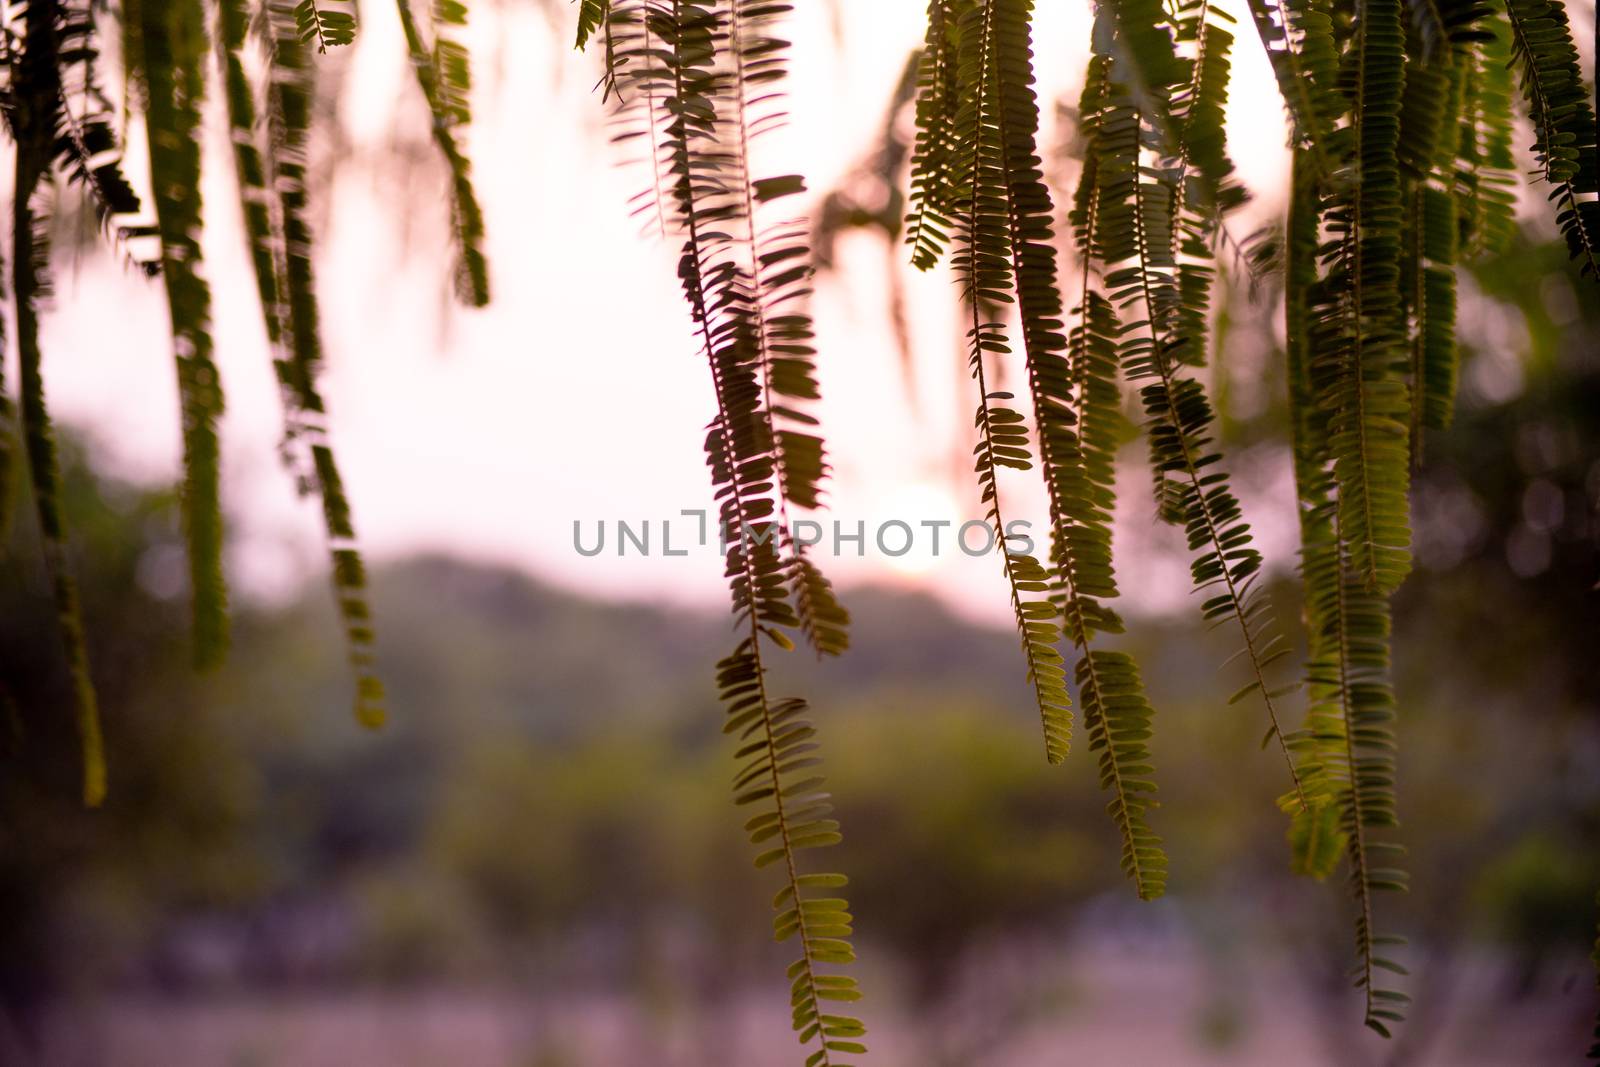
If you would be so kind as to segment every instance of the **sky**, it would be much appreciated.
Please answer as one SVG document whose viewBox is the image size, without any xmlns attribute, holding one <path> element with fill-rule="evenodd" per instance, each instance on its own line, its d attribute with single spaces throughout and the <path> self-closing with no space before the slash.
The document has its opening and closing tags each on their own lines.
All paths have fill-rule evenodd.
<svg viewBox="0 0 1600 1067">
<path fill-rule="evenodd" d="M 658 551 L 665 520 L 679 549 L 712 499 L 701 444 L 714 402 L 675 277 L 675 248 L 640 230 L 627 205 L 644 180 L 606 136 L 606 110 L 593 92 L 598 60 L 572 51 L 569 4 L 477 3 L 469 33 L 478 79 L 469 145 L 486 217 L 494 302 L 484 311 L 454 306 L 448 294 L 447 201 L 391 5 L 366 4 L 356 46 L 324 61 L 335 78 L 340 165 L 317 167 L 318 274 L 328 356 L 324 379 L 333 435 L 364 547 L 376 560 L 435 549 L 523 567 L 554 583 L 587 593 L 702 605 L 722 601 L 721 560 L 711 546 L 669 558 Z M 920 275 L 902 261 L 915 359 L 909 387 L 884 310 L 888 278 L 881 239 L 857 234 L 841 241 L 838 273 L 820 278 L 816 299 L 823 426 L 835 468 L 824 524 L 867 525 L 865 554 L 819 557 L 837 583 L 884 582 L 934 589 L 965 614 L 1001 620 L 1008 610 L 998 559 L 952 552 L 947 531 L 935 557 L 928 522 L 959 524 L 982 515 L 973 479 L 954 455 L 975 398 L 963 373 L 949 272 Z M 323 568 L 319 510 L 297 496 L 277 457 L 281 414 L 240 229 L 223 115 L 213 105 L 207 132 L 205 268 L 213 284 L 217 354 L 229 400 L 223 430 L 230 581 L 247 598 L 285 599 Z M 174 480 L 179 467 L 177 404 L 161 289 L 108 255 L 89 253 L 59 271 L 57 302 L 42 326 L 48 394 L 57 418 L 87 433 L 97 459 L 114 475 L 151 484 Z M 768 173 L 804 172 L 814 196 L 826 191 L 876 142 L 891 91 L 922 31 L 925 5 L 917 0 L 798 4 L 792 27 L 791 125 L 764 143 L 757 164 Z M 1229 133 L 1235 159 L 1263 217 L 1278 205 L 1285 169 L 1283 114 L 1258 42 L 1246 21 L 1239 35 Z M 1145 475 L 1130 469 L 1117 522 L 1118 551 L 1134 562 L 1123 584 L 1135 609 L 1170 610 L 1189 602 L 1181 532 L 1157 529 L 1144 502 Z M 1039 5 L 1035 43 L 1042 100 L 1074 100 L 1087 51 L 1088 2 Z M 1247 503 L 1267 509 L 1290 475 L 1282 456 L 1261 455 L 1233 463 Z M 1003 486 L 1013 513 L 1044 535 L 1043 502 L 1031 479 Z M 1290 559 L 1289 516 L 1252 514 L 1269 557 Z M 616 556 L 616 520 L 653 526 L 652 554 Z M 871 543 L 881 522 L 903 520 L 915 534 L 910 552 L 892 557 Z M 605 552 L 589 558 L 574 550 L 574 522 L 592 547 L 601 520 L 609 527 Z M 1046 105 L 1043 145 L 1064 136 Z M 891 530 L 885 544 L 897 550 L 905 534 Z"/>
</svg>

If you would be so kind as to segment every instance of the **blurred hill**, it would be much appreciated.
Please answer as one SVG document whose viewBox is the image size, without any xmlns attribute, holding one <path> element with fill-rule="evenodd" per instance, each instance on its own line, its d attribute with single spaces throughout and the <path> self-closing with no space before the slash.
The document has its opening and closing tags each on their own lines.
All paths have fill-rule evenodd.
<svg viewBox="0 0 1600 1067">
<path fill-rule="evenodd" d="M 393 712 L 390 727 L 372 734 L 353 724 L 339 638 L 322 589 L 280 614 L 245 614 L 231 665 L 203 680 L 187 672 L 180 607 L 149 593 L 150 560 L 166 550 L 163 502 L 115 502 L 144 549 L 103 553 L 90 622 L 103 635 L 107 613 L 147 620 L 96 653 L 106 686 L 115 790 L 105 812 L 83 813 L 72 804 L 70 735 L 35 721 L 56 666 L 47 648 L 5 665 L 14 700 L 0 884 L 9 916 L 3 986 L 17 1030 L 48 1034 L 63 1002 L 159 994 L 167 1005 L 359 990 L 516 989 L 521 997 L 597 996 L 713 1005 L 733 1003 L 780 965 L 729 795 L 729 763 L 707 667 L 730 640 L 723 618 L 577 599 L 515 572 L 433 556 L 379 568 L 374 579 Z M 1272 809 L 1277 770 L 1251 714 L 1228 706 L 1214 668 L 1227 651 L 1185 625 L 1146 623 L 1138 628 L 1160 715 L 1154 750 L 1166 800 L 1157 825 L 1173 846 L 1173 899 L 1137 907 L 1116 872 L 1115 842 L 1087 751 L 1055 770 L 1044 764 L 1009 634 L 966 625 L 928 597 L 857 588 L 853 650 L 838 662 L 797 664 L 816 709 L 847 838 L 839 863 L 852 874 L 868 970 L 886 1012 L 995 996 L 984 969 L 1036 975 L 986 1009 L 955 1013 L 939 1042 L 958 1064 L 1000 1018 L 1053 1019 L 1076 978 L 1041 1002 L 1019 993 L 1068 960 L 1182 959 L 1181 974 L 1160 970 L 1127 981 L 1177 981 L 1193 1004 L 1185 1022 L 1223 1042 L 1276 1040 L 1249 1022 L 1282 991 L 1249 994 L 1236 977 L 1255 967 L 1280 968 L 1337 1045 L 1345 1017 L 1341 890 L 1282 876 L 1282 830 Z M 1525 818 L 1565 803 L 1533 765 L 1479 762 L 1468 777 L 1417 741 L 1405 780 L 1420 892 L 1405 925 L 1423 932 L 1419 971 L 1442 1007 L 1457 1000 L 1459 975 L 1539 1007 L 1541 1024 L 1574 1041 L 1589 1001 L 1583 961 L 1595 860 L 1576 827 Z M 1455 734 L 1455 756 L 1503 741 L 1492 700 L 1466 726 L 1447 709 L 1419 704 L 1410 732 Z M 1523 754 L 1539 760 L 1549 737 L 1523 741 Z M 43 588 L 10 590 L 38 611 Z"/>
</svg>

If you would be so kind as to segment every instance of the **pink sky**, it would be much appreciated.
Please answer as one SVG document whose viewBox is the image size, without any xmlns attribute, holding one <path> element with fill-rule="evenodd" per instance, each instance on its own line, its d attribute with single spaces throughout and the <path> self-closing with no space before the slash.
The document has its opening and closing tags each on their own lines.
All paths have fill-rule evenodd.
<svg viewBox="0 0 1600 1067">
<path fill-rule="evenodd" d="M 494 304 L 482 312 L 448 306 L 442 178 L 386 175 L 358 161 L 343 168 L 325 194 L 319 267 L 329 365 L 325 378 L 334 434 L 364 544 L 375 558 L 434 548 L 519 565 L 570 588 L 702 604 L 723 599 L 720 560 L 707 550 L 682 558 L 581 558 L 572 549 L 572 520 L 666 518 L 711 504 L 701 436 L 712 409 L 708 377 L 693 342 L 674 274 L 675 250 L 639 233 L 625 206 L 642 181 L 605 141 L 594 59 L 571 52 L 569 16 L 556 34 L 529 4 L 479 5 L 470 34 L 480 81 L 470 145 L 487 215 Z M 902 269 L 909 292 L 919 388 L 912 408 L 885 318 L 882 246 L 864 236 L 845 239 L 839 254 L 849 285 L 825 278 L 816 299 L 824 425 L 836 467 L 831 521 L 966 520 L 980 514 L 970 476 L 953 477 L 949 437 L 970 420 L 971 387 L 958 378 L 950 276 Z M 206 255 L 215 298 L 217 347 L 230 403 L 224 423 L 226 497 L 232 518 L 231 580 L 248 595 L 279 597 L 323 565 L 315 505 L 297 499 L 276 458 L 279 407 L 241 239 L 224 129 L 214 108 L 208 142 Z M 75 272 L 63 263 L 56 311 L 45 320 L 46 376 L 56 417 L 91 430 L 100 458 L 117 474 L 152 483 L 174 478 L 178 463 L 176 402 L 159 288 L 104 257 L 88 257 Z M 800 4 L 793 26 L 792 126 L 765 146 L 768 172 L 802 169 L 813 191 L 824 191 L 873 144 L 892 85 L 923 30 L 920 0 L 852 4 L 843 41 L 835 41 L 830 5 Z M 390 6 L 368 5 L 339 108 L 359 161 L 398 135 L 416 144 L 423 122 Z M 1249 23 L 1240 27 L 1230 132 L 1235 158 L 1264 211 L 1275 209 L 1284 171 L 1282 111 Z M 891 562 L 869 548 L 867 559 L 823 560 L 839 582 L 873 580 L 936 585 L 962 610 L 1000 619 L 1007 609 L 997 560 L 919 553 Z M 1166 609 L 1187 602 L 1187 564 L 1178 531 L 1154 530 L 1143 503 L 1145 476 L 1130 469 L 1118 537 L 1165 550 L 1137 553 L 1124 585 L 1135 604 Z M 1036 42 L 1043 99 L 1075 91 L 1087 49 L 1089 5 L 1040 4 Z M 1006 486 L 1011 511 L 1044 529 L 1041 503 L 1030 479 Z M 1287 469 L 1247 458 L 1233 464 L 1245 489 L 1281 485 Z M 1286 523 L 1254 514 L 1269 554 L 1287 560 Z M 414 195 L 408 216 L 392 183 L 409 180 Z M 1044 144 L 1056 136 L 1048 106 Z"/>
</svg>

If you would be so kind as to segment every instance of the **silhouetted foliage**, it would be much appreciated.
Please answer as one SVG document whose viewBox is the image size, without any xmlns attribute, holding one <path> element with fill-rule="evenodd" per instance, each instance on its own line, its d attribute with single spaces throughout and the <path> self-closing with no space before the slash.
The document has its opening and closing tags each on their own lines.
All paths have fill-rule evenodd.
<svg viewBox="0 0 1600 1067">
<path fill-rule="evenodd" d="M 1250 0 L 1251 18 L 1279 82 L 1289 120 L 1294 172 L 1280 251 L 1267 233 L 1233 240 L 1228 219 L 1247 199 L 1224 140 L 1233 20 L 1205 0 L 1100 2 L 1078 115 L 1083 164 L 1068 216 L 1082 276 L 1071 302 L 1064 294 L 1057 200 L 1041 159 L 1031 0 L 930 0 L 911 145 L 890 127 L 885 164 L 911 156 L 904 240 L 924 270 L 948 256 L 958 281 L 977 430 L 973 472 L 1000 560 L 1048 763 L 1068 758 L 1072 727 L 1067 655 L 1127 876 L 1141 900 L 1165 891 L 1169 848 L 1149 822 L 1158 784 L 1149 744 L 1157 717 L 1136 657 L 1101 641 L 1122 631 L 1110 535 L 1123 383 L 1138 391 L 1157 515 L 1185 532 L 1203 621 L 1229 629 L 1242 672 L 1234 700 L 1259 699 L 1288 777 L 1283 797 L 1292 870 L 1323 878 L 1344 859 L 1355 910 L 1356 976 L 1367 1026 L 1386 1037 L 1409 999 L 1379 972 L 1401 973 L 1376 894 L 1407 888 L 1398 860 L 1391 600 L 1413 567 L 1412 500 L 1426 441 L 1449 440 L 1461 363 L 1455 281 L 1465 261 L 1504 253 L 1511 239 L 1511 68 L 1534 132 L 1533 152 L 1579 275 L 1600 276 L 1600 177 L 1595 118 L 1563 4 L 1552 0 Z M 187 547 L 194 661 L 214 666 L 229 644 L 217 425 L 223 411 L 202 248 L 200 125 L 209 85 L 221 84 L 259 304 L 288 414 L 284 448 L 303 487 L 320 496 L 360 722 L 377 727 L 385 718 L 366 577 L 318 386 L 322 354 L 306 170 L 317 54 L 356 39 L 355 5 L 344 0 L 127 0 L 114 19 L 90 0 L 31 0 L 5 11 L 0 102 L 16 152 L 11 269 L 20 402 L 0 404 L 4 469 L 21 441 L 72 691 L 84 803 L 99 804 L 108 785 L 93 674 L 63 517 L 57 444 L 44 396 L 37 308 L 50 294 L 50 187 L 58 176 L 83 188 L 108 235 L 165 285 L 183 427 L 182 526 Z M 805 643 L 821 658 L 846 651 L 849 616 L 791 528 L 791 513 L 820 506 L 829 465 L 817 419 L 809 223 L 789 212 L 805 178 L 758 173 L 751 146 L 784 124 L 785 0 L 581 0 L 576 44 L 604 44 L 603 100 L 615 99 L 614 139 L 635 149 L 648 181 L 633 207 L 679 248 L 677 275 L 717 405 L 704 444 L 723 527 L 732 533 L 726 572 L 738 637 L 715 674 L 739 761 L 733 789 L 760 867 L 780 870 L 773 933 L 799 947 L 789 973 L 794 1027 L 813 1065 L 865 1053 L 863 1024 L 831 1006 L 861 997 L 855 979 L 834 969 L 855 960 L 844 875 L 805 868 L 809 852 L 841 844 L 806 702 L 770 691 L 776 653 Z M 1261 277 L 1279 266 L 1299 534 L 1308 713 L 1294 729 L 1283 706 L 1291 645 L 1272 614 L 1262 557 L 1228 471 L 1209 388 L 1217 250 L 1233 242 Z M 464 3 L 394 6 L 436 148 L 448 167 L 458 295 L 472 307 L 489 301 L 483 218 L 460 133 L 472 114 Z M 121 30 L 122 80 L 150 145 L 147 205 L 123 170 L 120 109 L 102 86 L 100 34 Z M 1052 537 L 1045 559 L 1011 548 L 1007 483 L 1036 467 L 1048 496 Z M 1013 360 L 1026 370 L 1024 399 L 995 384 Z"/>
</svg>

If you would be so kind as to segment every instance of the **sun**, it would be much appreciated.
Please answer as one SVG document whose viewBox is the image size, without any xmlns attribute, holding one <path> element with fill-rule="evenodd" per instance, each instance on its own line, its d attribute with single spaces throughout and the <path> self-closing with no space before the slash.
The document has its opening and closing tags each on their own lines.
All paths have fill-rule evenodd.
<svg viewBox="0 0 1600 1067">
<path fill-rule="evenodd" d="M 885 494 L 876 516 L 879 523 L 902 522 L 911 528 L 912 534 L 909 550 L 900 555 L 892 555 L 879 549 L 877 555 L 887 570 L 897 575 L 922 576 L 940 569 L 949 555 L 956 550 L 956 531 L 962 520 L 954 496 L 945 485 L 925 480 L 912 480 L 897 485 Z M 905 536 L 897 527 L 884 535 L 889 547 L 898 550 Z M 923 523 L 947 523 L 941 528 L 935 529 Z"/>
</svg>

